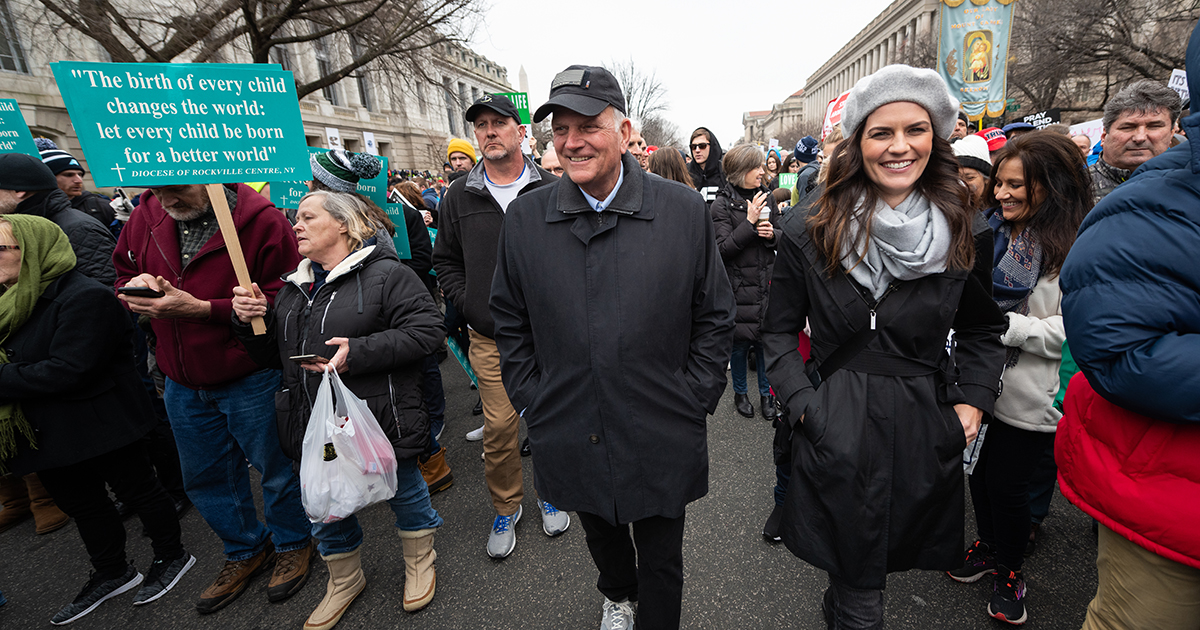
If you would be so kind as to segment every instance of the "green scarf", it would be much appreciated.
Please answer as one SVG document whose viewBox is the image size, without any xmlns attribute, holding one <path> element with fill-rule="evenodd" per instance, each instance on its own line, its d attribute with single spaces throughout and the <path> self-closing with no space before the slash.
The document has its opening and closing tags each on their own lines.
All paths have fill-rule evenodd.
<svg viewBox="0 0 1200 630">
<path fill-rule="evenodd" d="M 0 344 L 4 343 L 16 331 L 22 327 L 32 314 L 39 298 L 51 282 L 76 267 L 76 257 L 64 232 L 55 223 L 43 218 L 29 215 L 11 214 L 0 218 L 10 224 L 21 253 L 20 271 L 16 284 L 6 289 L 0 286 Z M 24 435 L 31 447 L 36 448 L 33 430 L 18 403 L 0 401 L 0 462 L 10 459 L 17 454 L 17 433 Z M 0 351 L 0 365 L 8 363 L 7 353 Z M 13 252 L 6 252 L 5 256 L 11 256 Z"/>
</svg>

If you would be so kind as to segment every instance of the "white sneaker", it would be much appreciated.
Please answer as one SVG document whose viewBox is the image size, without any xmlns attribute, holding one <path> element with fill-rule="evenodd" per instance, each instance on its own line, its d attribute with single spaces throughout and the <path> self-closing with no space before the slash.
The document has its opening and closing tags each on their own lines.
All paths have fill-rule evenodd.
<svg viewBox="0 0 1200 630">
<path fill-rule="evenodd" d="M 481 441 L 483 438 L 484 427 L 480 426 L 478 429 L 471 431 L 466 434 L 466 440 L 474 442 L 475 441 Z"/>
<path fill-rule="evenodd" d="M 627 600 L 620 602 L 614 602 L 606 598 L 603 607 L 603 614 L 601 626 L 601 630 L 634 630 L 634 612 L 632 603 Z"/>
<path fill-rule="evenodd" d="M 547 502 L 538 499 L 537 504 L 541 513 L 544 533 L 552 537 L 557 536 L 567 531 L 570 525 L 570 516 L 566 512 L 562 512 Z"/>
</svg>

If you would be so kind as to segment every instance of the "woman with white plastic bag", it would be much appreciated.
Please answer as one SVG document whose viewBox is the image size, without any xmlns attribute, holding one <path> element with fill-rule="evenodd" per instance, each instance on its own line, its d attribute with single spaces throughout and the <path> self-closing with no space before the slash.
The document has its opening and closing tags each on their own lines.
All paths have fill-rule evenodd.
<svg viewBox="0 0 1200 630">
<path fill-rule="evenodd" d="M 429 445 L 429 422 L 421 391 L 422 359 L 437 349 L 445 335 L 441 315 L 421 280 L 390 251 L 374 246 L 375 230 L 364 203 L 354 195 L 321 191 L 306 195 L 300 205 L 295 226 L 299 251 L 306 258 L 288 275 L 272 306 L 255 285 L 253 293 L 237 287 L 233 291 L 234 323 L 243 344 L 259 363 L 283 368 L 282 390 L 276 394 L 277 422 L 283 451 L 295 460 L 302 460 L 304 438 L 315 409 L 324 410 L 319 394 L 326 368 L 333 370 L 355 399 L 360 399 L 390 442 L 396 464 L 396 491 L 387 501 L 396 516 L 406 567 L 403 607 L 408 611 L 420 610 L 432 600 L 435 584 L 433 534 L 443 521 L 431 505 L 427 488 L 416 461 Z M 359 552 L 363 533 L 353 513 L 337 521 L 324 512 L 313 525 L 313 534 L 330 573 L 326 595 L 304 625 L 307 630 L 324 630 L 334 626 L 365 585 Z M 322 445 L 322 458 L 339 456 L 337 445 L 346 435 L 344 418 L 332 420 L 343 435 Z M 255 315 L 266 318 L 267 334 L 255 337 L 248 324 Z M 320 510 L 305 490 L 310 520 Z M 349 412 L 350 425 L 357 433 L 364 421 Z M 337 396 L 332 376 L 326 389 Z"/>
</svg>

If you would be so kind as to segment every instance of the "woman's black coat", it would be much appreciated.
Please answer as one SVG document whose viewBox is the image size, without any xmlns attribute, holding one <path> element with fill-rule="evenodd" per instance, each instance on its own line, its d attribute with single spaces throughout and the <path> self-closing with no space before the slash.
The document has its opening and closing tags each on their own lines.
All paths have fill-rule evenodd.
<svg viewBox="0 0 1200 630">
<path fill-rule="evenodd" d="M 965 402 L 991 415 L 1006 352 L 998 339 L 1006 324 L 991 298 L 991 233 L 980 216 L 975 224 L 976 263 L 971 271 L 953 270 L 899 283 L 874 307 L 879 332 L 863 351 L 814 390 L 806 373 L 804 360 L 797 349 L 797 334 L 810 324 L 813 361 L 820 362 L 862 327 L 869 326 L 872 297 L 840 269 L 830 278 L 805 226 L 806 212 L 798 208 L 785 219 L 762 333 L 768 374 L 793 426 L 791 482 L 786 496 L 781 534 L 789 550 L 814 566 L 837 575 L 855 588 L 884 589 L 887 573 L 915 568 L 944 570 L 960 566 L 964 547 L 963 430 L 952 405 Z M 952 360 L 946 350 L 947 335 L 953 326 L 957 345 Z"/>
<path fill-rule="evenodd" d="M 17 474 L 70 465 L 116 450 L 143 437 L 156 424 L 150 398 L 135 368 L 133 350 L 133 327 L 131 316 L 109 288 L 73 269 L 49 284 L 36 303 L 32 316 L 3 343 L 10 363 L 0 365 L 0 402 L 18 402 L 34 429 L 38 447 L 31 450 L 23 437 L 17 436 L 18 454 L 5 464 Z"/>
<path fill-rule="evenodd" d="M 422 395 L 422 360 L 438 347 L 445 335 L 442 316 L 421 280 L 391 252 L 373 246 L 356 252 L 335 267 L 310 300 L 307 290 L 313 279 L 310 261 L 304 259 L 296 271 L 288 274 L 267 317 L 267 335 L 254 336 L 250 328 L 234 319 L 239 338 L 257 363 L 283 369 L 281 391 L 276 393 L 277 425 L 283 452 L 299 462 L 302 442 L 323 375 L 306 371 L 287 357 L 314 353 L 331 359 L 338 347 L 324 345 L 332 337 L 349 337 L 348 369 L 340 375 L 347 388 L 365 401 L 393 445 L 398 458 L 412 458 L 425 452 L 429 443 L 429 422 Z"/>
<path fill-rule="evenodd" d="M 758 236 L 756 225 L 747 221 L 748 202 L 738 194 L 732 185 L 727 183 L 719 193 L 711 208 L 718 248 L 737 303 L 736 324 L 734 338 L 735 342 L 760 341 L 760 325 L 766 308 L 772 270 L 775 260 L 775 247 L 777 236 L 768 240 Z M 775 207 L 774 201 L 768 197 L 767 203 L 771 205 L 771 220 L 773 224 L 779 217 L 779 212 Z"/>
</svg>

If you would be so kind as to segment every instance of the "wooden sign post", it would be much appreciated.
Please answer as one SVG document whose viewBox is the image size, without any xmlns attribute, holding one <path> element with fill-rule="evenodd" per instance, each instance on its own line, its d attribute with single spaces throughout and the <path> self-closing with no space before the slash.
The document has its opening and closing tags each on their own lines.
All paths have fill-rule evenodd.
<svg viewBox="0 0 1200 630">
<path fill-rule="evenodd" d="M 244 256 L 228 202 L 222 184 L 206 184 L 206 190 L 226 244 L 226 248 L 229 254 L 239 285 L 244 289 L 253 293 L 252 280 Z M 251 321 L 252 329 L 255 335 L 265 334 L 266 330 L 265 322 L 262 317 L 255 316 Z"/>
</svg>

